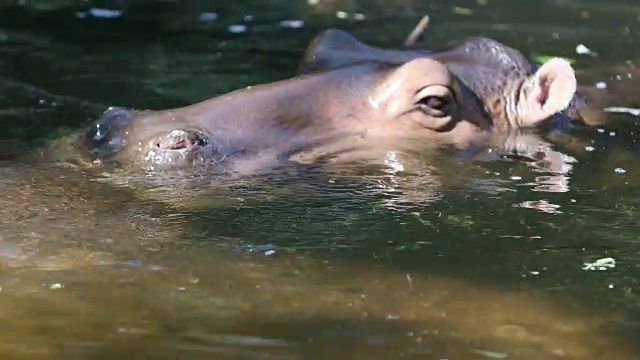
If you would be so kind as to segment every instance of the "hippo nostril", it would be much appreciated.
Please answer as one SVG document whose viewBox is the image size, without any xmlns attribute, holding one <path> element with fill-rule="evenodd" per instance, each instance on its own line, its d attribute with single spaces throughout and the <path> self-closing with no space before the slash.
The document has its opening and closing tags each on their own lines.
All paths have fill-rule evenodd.
<svg viewBox="0 0 640 360">
<path fill-rule="evenodd" d="M 206 137 L 201 136 L 201 134 L 194 132 L 189 132 L 188 136 L 187 137 L 188 141 L 191 145 L 192 146 L 204 147 L 208 144 L 207 139 Z"/>
<path fill-rule="evenodd" d="M 165 136 L 155 143 L 155 147 L 166 150 L 171 150 L 192 149 L 198 147 L 203 147 L 208 144 L 206 136 L 194 131 L 174 130 L 172 132 Z"/>
</svg>

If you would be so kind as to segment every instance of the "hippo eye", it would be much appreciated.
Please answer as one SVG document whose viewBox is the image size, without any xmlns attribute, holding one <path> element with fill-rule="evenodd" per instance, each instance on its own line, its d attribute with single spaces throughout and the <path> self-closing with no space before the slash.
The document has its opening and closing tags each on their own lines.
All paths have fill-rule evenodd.
<svg viewBox="0 0 640 360">
<path fill-rule="evenodd" d="M 448 86 L 435 84 L 437 85 L 430 85 L 423 88 L 418 91 L 415 96 L 415 106 L 426 115 L 431 117 L 442 118 L 450 116 L 454 106 L 455 106 L 455 97 L 452 91 Z"/>
<path fill-rule="evenodd" d="M 430 95 L 424 97 L 419 100 L 418 104 L 423 111 L 432 116 L 441 117 L 447 115 L 450 103 L 451 103 L 450 98 L 447 96 Z"/>
<path fill-rule="evenodd" d="M 448 105 L 449 103 L 449 99 L 445 97 L 437 96 L 427 96 L 421 100 L 421 104 L 430 108 L 434 110 L 440 111 L 444 111 Z"/>
</svg>

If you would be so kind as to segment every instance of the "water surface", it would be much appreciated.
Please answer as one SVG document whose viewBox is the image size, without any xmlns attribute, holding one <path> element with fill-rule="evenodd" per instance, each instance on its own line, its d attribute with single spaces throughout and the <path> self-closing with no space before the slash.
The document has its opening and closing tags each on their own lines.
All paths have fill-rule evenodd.
<svg viewBox="0 0 640 360">
<path fill-rule="evenodd" d="M 226 184 L 218 188 L 143 188 L 104 178 L 77 167 L 7 159 L 0 161 L 0 267 L 0 305 L 2 320 L 0 350 L 5 358 L 256 359 L 408 359 L 635 359 L 640 350 L 637 340 L 640 329 L 638 220 L 639 195 L 635 117 L 616 113 L 605 125 L 556 136 L 555 155 L 562 165 L 560 171 L 550 172 L 543 159 L 508 159 L 466 158 L 448 152 L 429 157 L 429 176 L 395 173 L 360 176 L 335 176 L 321 173 L 271 176 Z M 122 36 L 123 24 L 79 29 L 74 36 L 57 24 L 0 24 L 0 135 L 3 152 L 44 150 L 47 143 L 87 124 L 109 105 L 160 109 L 192 103 L 245 86 L 292 76 L 306 44 L 322 27 L 335 26 L 350 30 L 367 42 L 388 46 L 400 44 L 424 10 L 433 16 L 427 40 L 438 48 L 469 35 L 486 35 L 520 48 L 525 54 L 574 57 L 583 85 L 604 81 L 621 93 L 608 105 L 634 107 L 633 79 L 620 64 L 637 58 L 636 7 L 632 1 L 564 1 L 531 2 L 519 1 L 459 2 L 366 1 L 305 3 L 273 1 L 273 8 L 238 7 L 218 9 L 218 21 L 207 31 L 167 34 L 154 28 L 145 34 L 133 24 L 131 36 Z M 256 17 L 245 32 L 231 34 L 227 29 L 247 15 Z M 302 29 L 282 28 L 280 20 L 305 19 Z M 598 53 L 597 57 L 574 53 L 580 43 Z"/>
</svg>

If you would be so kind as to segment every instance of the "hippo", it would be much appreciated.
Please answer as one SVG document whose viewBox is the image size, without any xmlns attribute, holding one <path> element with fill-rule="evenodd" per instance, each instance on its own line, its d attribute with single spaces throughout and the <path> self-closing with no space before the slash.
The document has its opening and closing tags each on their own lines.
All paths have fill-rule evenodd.
<svg viewBox="0 0 640 360">
<path fill-rule="evenodd" d="M 490 96 L 478 96 L 439 59 L 420 57 L 400 63 L 367 62 L 317 73 L 305 74 L 268 84 L 253 86 L 184 107 L 158 111 L 140 111 L 117 107 L 108 108 L 91 127 L 76 138 L 75 145 L 95 162 L 126 168 L 157 172 L 172 171 L 205 174 L 255 174 L 291 160 L 332 158 L 347 161 L 382 161 L 386 151 L 416 150 L 444 145 L 461 147 L 521 128 L 531 127 L 567 107 L 575 93 L 576 81 L 573 69 L 567 61 L 558 58 L 550 60 L 530 75 L 519 73 L 505 79 L 501 92 Z M 487 107 L 505 116 L 494 118 L 486 112 Z"/>
<path fill-rule="evenodd" d="M 429 16 L 424 16 L 408 37 L 400 49 L 383 49 L 363 43 L 347 32 L 336 29 L 329 29 L 322 32 L 313 40 L 307 48 L 298 69 L 298 73 L 308 73 L 343 67 L 366 62 L 381 62 L 395 64 L 400 64 L 422 57 L 430 57 L 444 64 L 471 92 L 479 97 L 478 101 L 485 105 L 485 109 L 489 116 L 496 117 L 508 116 L 503 107 L 493 105 L 492 101 L 501 101 L 495 96 L 511 92 L 507 88 L 515 79 L 533 75 L 540 68 L 517 50 L 490 38 L 482 37 L 469 37 L 456 47 L 442 51 L 432 51 L 417 43 L 422 38 L 429 20 Z M 589 100 L 586 92 L 578 88 L 576 94 L 567 107 L 560 113 L 550 119 L 555 120 L 555 125 L 565 126 L 574 121 L 580 121 L 587 124 L 600 124 L 602 120 L 601 113 L 593 110 L 588 106 Z"/>
</svg>

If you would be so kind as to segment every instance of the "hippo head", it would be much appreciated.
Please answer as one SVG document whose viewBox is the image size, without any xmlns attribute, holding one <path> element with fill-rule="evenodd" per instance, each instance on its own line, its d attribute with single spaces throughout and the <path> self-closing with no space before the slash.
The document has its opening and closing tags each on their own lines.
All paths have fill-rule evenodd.
<svg viewBox="0 0 640 360">
<path fill-rule="evenodd" d="M 503 86 L 510 93 L 493 101 L 494 108 L 499 108 L 509 115 L 507 122 L 499 124 L 486 113 L 486 101 L 481 101 L 472 87 L 464 83 L 440 60 L 428 57 L 419 57 L 403 63 L 369 62 L 239 90 L 208 100 L 181 108 L 158 111 L 132 111 L 121 108 L 110 108 L 85 132 L 78 137 L 77 143 L 101 163 L 154 171 L 173 170 L 212 174 L 247 173 L 262 168 L 271 168 L 280 161 L 301 153 L 340 154 L 341 159 L 361 160 L 375 158 L 389 150 L 417 150 L 416 146 L 470 144 L 499 128 L 530 126 L 563 109 L 572 98 L 576 83 L 572 68 L 566 61 L 558 59 L 548 62 L 533 74 L 505 82 Z"/>
<path fill-rule="evenodd" d="M 151 111 L 139 112 L 119 107 L 110 107 L 101 115 L 89 129 L 83 132 L 77 137 L 76 145 L 87 151 L 92 160 L 121 167 L 133 165 L 149 170 L 167 170 L 198 169 L 209 171 L 220 167 L 224 157 L 220 142 L 212 140 L 211 136 L 207 131 L 193 127 L 178 126 L 170 117 L 155 118 L 154 124 L 150 124 L 146 116 L 155 113 Z"/>
<path fill-rule="evenodd" d="M 574 98 L 577 86 L 574 70 L 567 61 L 559 58 L 553 59 L 538 67 L 518 51 L 491 39 L 479 37 L 470 38 L 455 48 L 440 52 L 433 52 L 425 49 L 413 48 L 391 50 L 378 48 L 364 44 L 345 31 L 330 29 L 319 34 L 307 49 L 300 65 L 300 72 L 314 72 L 344 67 L 369 62 L 400 64 L 422 57 L 432 58 L 444 64 L 475 97 L 483 106 L 487 114 L 495 120 L 497 126 L 523 127 L 532 126 L 560 112 L 571 109 L 580 102 Z M 578 116 L 576 112 L 570 112 L 574 116 Z"/>
</svg>

